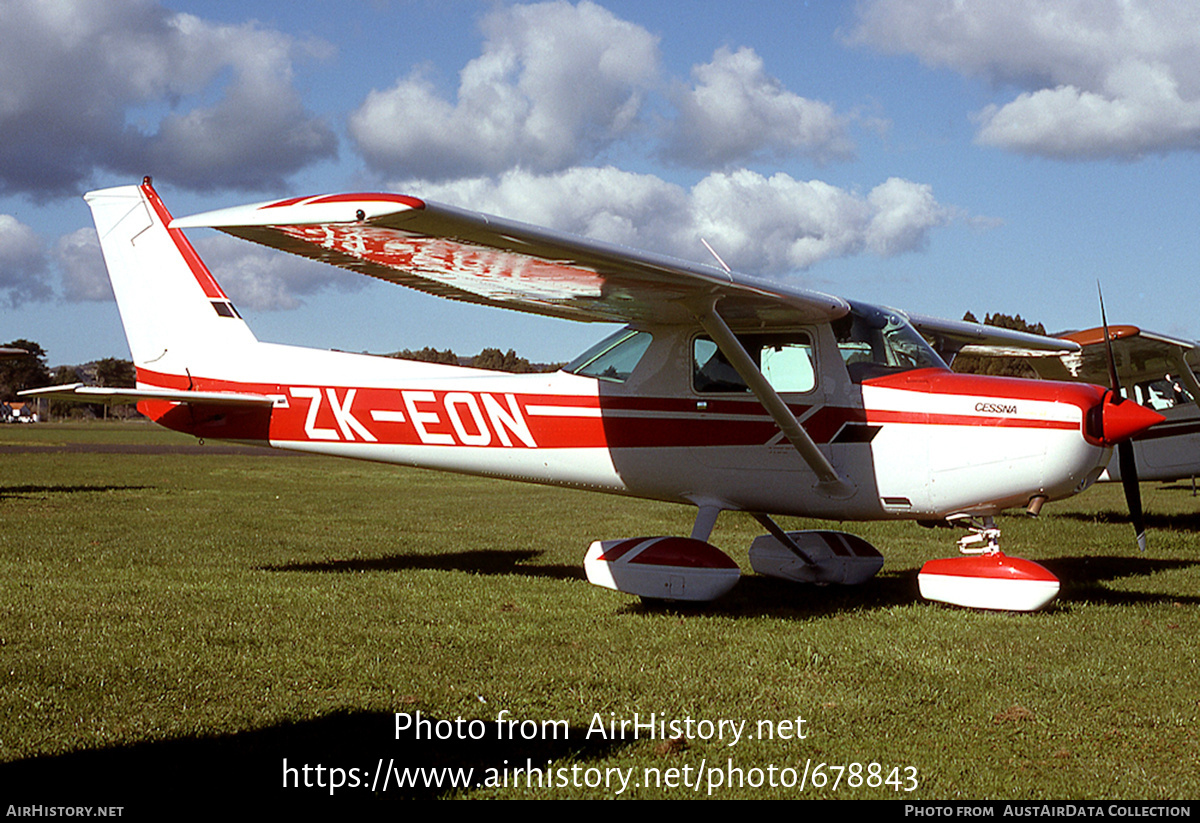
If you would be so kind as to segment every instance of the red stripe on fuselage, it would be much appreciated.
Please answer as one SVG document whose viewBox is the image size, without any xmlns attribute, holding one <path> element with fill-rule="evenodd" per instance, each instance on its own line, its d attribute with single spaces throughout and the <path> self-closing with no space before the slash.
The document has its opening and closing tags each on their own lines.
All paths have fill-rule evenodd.
<svg viewBox="0 0 1200 823">
<path fill-rule="evenodd" d="M 1032 401 L 1068 403 L 1086 411 L 1102 401 L 1105 389 L 1090 384 L 957 373 L 941 369 L 921 369 L 865 380 L 863 386 L 923 392 L 931 394 Z"/>
<path fill-rule="evenodd" d="M 723 446 L 758 447 L 778 438 L 779 429 L 754 398 L 709 402 L 707 410 L 697 411 L 695 398 L 589 396 L 433 389 L 261 384 L 172 375 L 138 369 L 140 383 L 168 389 L 264 394 L 284 399 L 274 409 L 236 409 L 143 401 L 142 412 L 170 427 L 204 437 L 299 442 L 351 442 L 402 445 L 445 445 L 512 448 L 678 448 Z M 790 407 L 803 423 L 815 443 L 828 443 L 845 423 L 1004 427 L 1018 429 L 1078 430 L 1079 422 L 1023 418 L 1016 415 L 966 415 L 824 406 L 818 409 L 799 405 Z M 1027 381 L 973 382 L 983 397 L 1019 400 L 1063 399 L 1060 395 L 1028 390 Z M 1068 402 L 1083 403 L 1088 392 L 1070 392 Z M 997 391 L 1004 386 L 1021 390 L 1017 397 Z M 920 391 L 910 384 L 907 391 Z"/>
</svg>

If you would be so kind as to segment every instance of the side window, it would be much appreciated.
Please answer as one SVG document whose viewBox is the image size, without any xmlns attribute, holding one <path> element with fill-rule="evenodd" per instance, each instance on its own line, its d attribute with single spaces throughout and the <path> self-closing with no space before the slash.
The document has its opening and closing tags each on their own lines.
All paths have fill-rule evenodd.
<svg viewBox="0 0 1200 823">
<path fill-rule="evenodd" d="M 778 333 L 738 335 L 738 338 L 771 386 L 780 393 L 807 393 L 816 387 L 815 355 L 811 338 L 806 332 L 782 332 Z M 738 392 L 748 391 L 746 384 L 725 356 L 711 339 L 702 335 L 693 341 L 693 389 L 699 393 Z"/>
</svg>

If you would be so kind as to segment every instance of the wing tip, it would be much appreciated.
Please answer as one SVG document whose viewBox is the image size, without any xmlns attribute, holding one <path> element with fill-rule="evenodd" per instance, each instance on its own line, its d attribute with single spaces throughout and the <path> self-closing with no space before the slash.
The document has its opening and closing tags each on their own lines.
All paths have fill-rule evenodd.
<svg viewBox="0 0 1200 823">
<path fill-rule="evenodd" d="M 173 229 L 200 228 L 218 228 L 288 225 L 308 225 L 362 222 L 407 211 L 422 210 L 427 206 L 423 200 L 406 195 L 387 193 L 343 193 L 289 198 L 221 209 L 173 219 L 168 226 Z"/>
</svg>

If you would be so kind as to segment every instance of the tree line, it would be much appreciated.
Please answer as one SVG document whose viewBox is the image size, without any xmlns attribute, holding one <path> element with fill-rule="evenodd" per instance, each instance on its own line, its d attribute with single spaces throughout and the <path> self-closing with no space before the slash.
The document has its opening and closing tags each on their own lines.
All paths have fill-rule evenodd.
<svg viewBox="0 0 1200 823">
<path fill-rule="evenodd" d="M 954 371 L 964 373 L 1038 379 L 1038 375 L 1026 358 L 1016 357 L 984 357 L 959 354 L 954 360 L 952 367 Z M 1043 323 L 1031 323 L 1023 319 L 1019 314 L 1012 316 L 1000 313 L 986 315 L 982 324 L 995 327 L 1041 335 L 1047 335 Z M 968 311 L 962 316 L 964 321 L 975 323 L 980 322 L 972 312 Z"/>
<path fill-rule="evenodd" d="M 64 365 L 50 369 L 46 363 L 47 352 L 37 343 L 23 338 L 6 343 L 3 348 L 22 349 L 26 354 L 0 359 L 0 401 L 17 401 L 19 391 L 53 385 L 65 385 L 78 382 L 105 387 L 135 387 L 137 374 L 131 361 L 118 358 L 106 358 L 78 366 Z M 385 355 L 394 358 L 462 366 L 514 373 L 533 373 L 554 371 L 562 367 L 563 363 L 533 363 L 517 354 L 514 349 L 485 348 L 473 357 L 462 357 L 449 349 L 441 351 L 428 346 L 419 350 L 406 349 Z"/>
<path fill-rule="evenodd" d="M 531 363 L 528 359 L 518 356 L 514 349 L 503 352 L 497 348 L 485 348 L 473 357 L 460 357 L 449 349 L 441 351 L 428 347 L 418 350 L 405 349 L 386 355 L 393 358 L 461 366 L 514 373 L 536 373 L 557 371 L 565 363 Z"/>
<path fill-rule="evenodd" d="M 46 352 L 37 342 L 19 338 L 1 347 L 22 350 L 26 353 L 0 359 L 0 402 L 6 403 L 21 402 L 18 392 L 53 385 L 66 385 L 79 382 L 106 387 L 133 388 L 136 384 L 136 373 L 131 361 L 118 358 L 107 358 L 76 366 L 60 366 L 50 370 L 46 363 Z M 100 404 L 74 404 L 61 401 L 50 401 L 49 412 L 52 417 L 81 415 L 108 416 L 107 410 Z"/>
</svg>

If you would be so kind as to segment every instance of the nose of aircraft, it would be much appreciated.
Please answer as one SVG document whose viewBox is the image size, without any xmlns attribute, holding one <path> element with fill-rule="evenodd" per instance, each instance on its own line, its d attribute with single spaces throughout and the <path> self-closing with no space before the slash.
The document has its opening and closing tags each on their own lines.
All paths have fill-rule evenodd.
<svg viewBox="0 0 1200 823">
<path fill-rule="evenodd" d="M 1127 439 L 1166 419 L 1163 415 L 1130 400 L 1121 400 L 1110 391 L 1105 393 L 1104 399 L 1100 407 L 1101 411 L 1101 428 L 1100 439 L 1104 445 L 1110 446 Z"/>
</svg>

